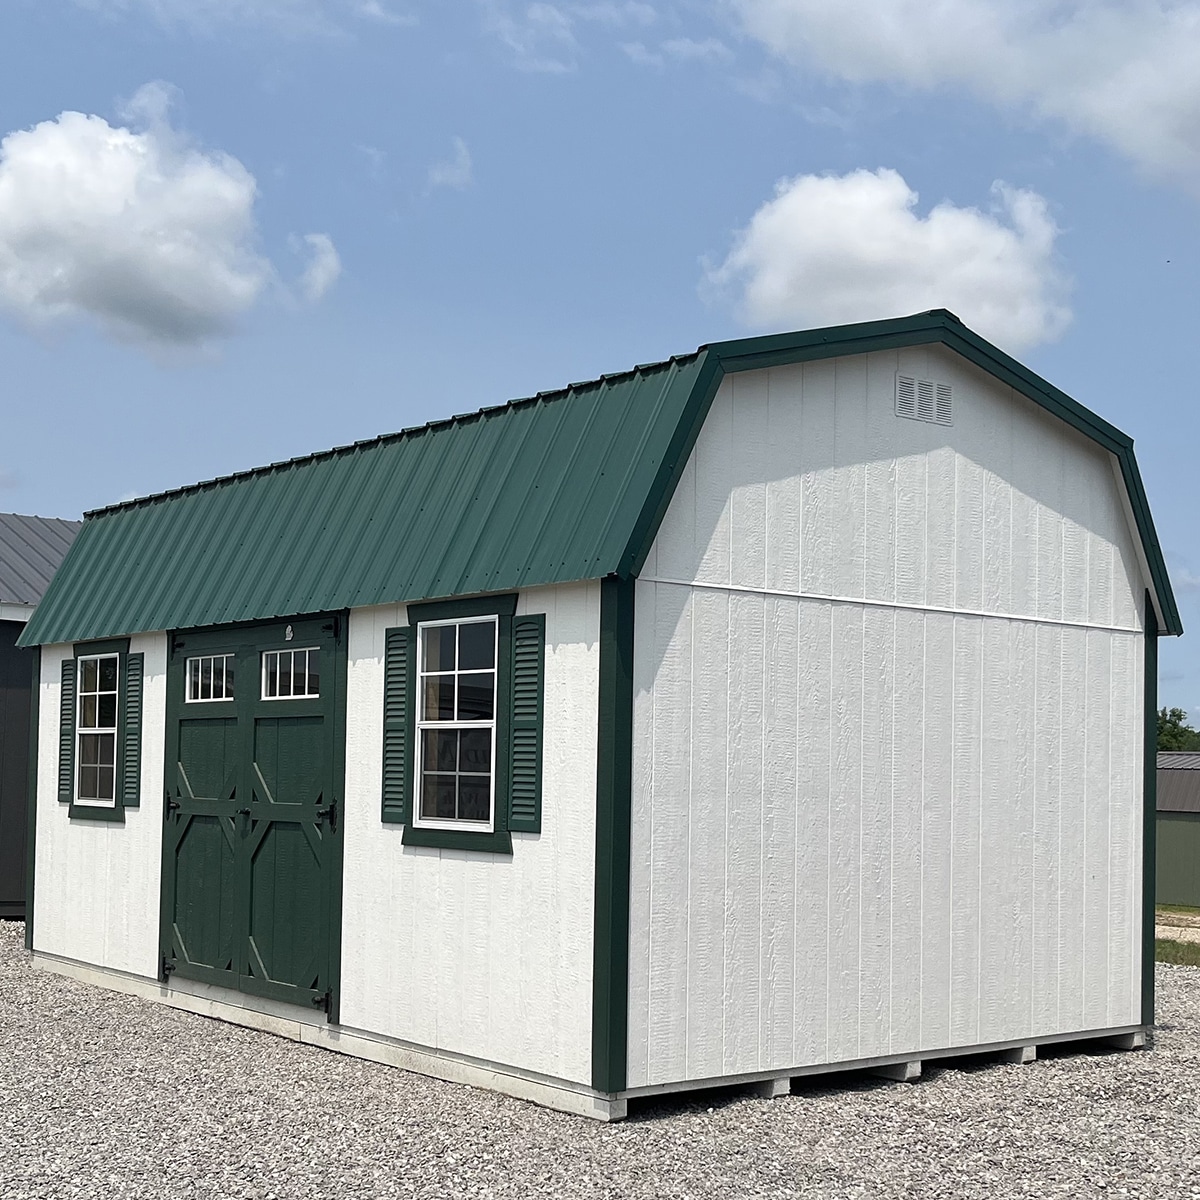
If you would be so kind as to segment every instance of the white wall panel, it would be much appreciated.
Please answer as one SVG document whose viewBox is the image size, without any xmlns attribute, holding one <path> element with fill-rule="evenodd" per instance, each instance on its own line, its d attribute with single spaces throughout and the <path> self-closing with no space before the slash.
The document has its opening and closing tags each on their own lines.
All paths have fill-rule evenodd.
<svg viewBox="0 0 1200 1200">
<path fill-rule="evenodd" d="M 734 375 L 724 380 L 638 584 L 636 610 L 629 1086 L 637 1086 L 1129 1024 L 1137 1020 L 1140 894 L 1142 578 L 1110 461 L 1102 451 L 944 349 L 923 348 Z M 952 428 L 895 418 L 896 370 L 952 383 L 956 399 Z"/>
<path fill-rule="evenodd" d="M 351 611 L 349 630 L 342 1023 L 419 1044 L 582 1083 L 590 1082 L 598 685 L 599 584 L 591 583 L 535 589 L 521 593 L 517 611 L 547 613 L 542 834 L 513 834 L 512 857 L 401 846 L 401 829 L 380 822 L 384 631 L 407 622 L 403 605 Z"/>
<path fill-rule="evenodd" d="M 139 634 L 130 639 L 130 651 L 144 655 L 140 807 L 126 809 L 124 824 L 68 818 L 68 807 L 58 802 L 58 765 L 62 660 L 74 654 L 71 646 L 43 646 L 39 694 L 34 916 L 34 950 L 149 978 L 158 976 L 162 809 L 164 766 L 166 681 L 166 634 Z"/>
</svg>

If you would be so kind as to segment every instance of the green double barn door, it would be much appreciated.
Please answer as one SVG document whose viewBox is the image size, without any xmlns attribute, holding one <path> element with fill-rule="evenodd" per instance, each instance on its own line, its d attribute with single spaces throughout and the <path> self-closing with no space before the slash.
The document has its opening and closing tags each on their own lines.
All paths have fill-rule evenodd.
<svg viewBox="0 0 1200 1200">
<path fill-rule="evenodd" d="M 162 915 L 164 971 L 280 1000 L 329 1008 L 335 1000 L 341 889 L 340 792 L 344 775 L 345 618 L 333 616 L 173 635 L 168 668 L 167 743 Z"/>
</svg>

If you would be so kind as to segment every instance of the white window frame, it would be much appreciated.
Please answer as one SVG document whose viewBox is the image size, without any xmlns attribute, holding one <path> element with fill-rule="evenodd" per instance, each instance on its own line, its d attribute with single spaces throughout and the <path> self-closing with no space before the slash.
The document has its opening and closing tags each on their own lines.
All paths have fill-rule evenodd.
<svg viewBox="0 0 1200 1200">
<path fill-rule="evenodd" d="M 319 653 L 320 648 L 316 646 L 300 646 L 298 647 L 288 647 L 272 650 L 264 650 L 260 652 L 260 700 L 267 702 L 281 702 L 320 699 L 320 691 L 303 693 L 298 695 L 294 693 L 287 696 L 271 696 L 267 694 L 267 663 L 268 655 L 279 657 L 285 654 L 292 654 L 292 663 L 294 667 L 294 655 L 300 651 L 307 654 Z M 307 688 L 308 673 L 306 669 L 305 678 Z"/>
<path fill-rule="evenodd" d="M 115 809 L 119 786 L 118 772 L 121 688 L 121 654 L 114 651 L 80 656 L 76 658 L 76 676 L 73 802 L 76 806 Z M 114 695 L 115 724 L 111 727 L 82 727 L 82 711 L 85 694 L 83 688 L 84 663 L 89 662 L 99 662 L 108 658 L 116 659 L 116 689 L 112 692 L 88 692 L 87 696 L 95 696 L 99 707 L 99 696 Z M 80 795 L 80 781 L 83 764 L 82 745 L 83 736 L 111 734 L 113 738 L 113 797 L 109 799 L 90 797 L 85 798 Z M 97 683 L 99 680 L 99 669 L 97 665 Z"/>
<path fill-rule="evenodd" d="M 416 628 L 416 685 L 414 693 L 417 712 L 414 761 L 415 777 L 412 792 L 411 814 L 414 826 L 429 829 L 491 833 L 495 831 L 497 741 L 498 737 L 500 622 L 495 614 L 419 622 Z M 493 679 L 493 715 L 491 721 L 428 721 L 424 719 L 424 630 L 437 627 L 460 626 L 468 624 L 491 624 L 494 630 L 492 675 Z M 485 822 L 440 818 L 426 818 L 422 817 L 424 731 L 428 729 L 476 729 L 491 729 L 491 758 L 489 772 L 489 819 Z M 459 696 L 458 680 L 462 674 L 473 675 L 476 671 L 461 672 L 457 666 L 457 643 L 456 639 L 455 696 L 456 710 Z M 430 672 L 434 675 L 451 672 Z"/>
<path fill-rule="evenodd" d="M 191 691 L 192 680 L 191 663 L 196 662 L 210 661 L 215 664 L 218 660 L 222 663 L 222 687 L 225 691 L 225 682 L 228 672 L 225 663 L 236 660 L 236 654 L 230 652 L 205 655 L 199 655 L 188 657 L 185 662 L 185 704 L 230 703 L 234 698 L 233 693 L 218 697 L 208 697 L 192 696 Z"/>
</svg>

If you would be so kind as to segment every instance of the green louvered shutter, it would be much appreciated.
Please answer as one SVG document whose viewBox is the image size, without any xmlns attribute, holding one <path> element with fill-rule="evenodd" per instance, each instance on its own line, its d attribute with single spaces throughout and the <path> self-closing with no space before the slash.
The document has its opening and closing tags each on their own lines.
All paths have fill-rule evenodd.
<svg viewBox="0 0 1200 1200">
<path fill-rule="evenodd" d="M 75 658 L 64 660 L 61 667 L 60 729 L 58 798 L 61 803 L 72 804 L 74 797 L 74 769 L 76 705 L 76 680 L 77 668 Z"/>
<path fill-rule="evenodd" d="M 541 833 L 542 751 L 545 633 L 545 614 L 514 617 L 512 629 L 513 652 L 511 746 L 511 773 L 509 791 L 509 830 L 516 832 Z"/>
<path fill-rule="evenodd" d="M 144 657 L 141 653 L 124 655 L 124 671 L 121 720 L 122 762 L 121 802 L 124 807 L 138 807 L 140 803 L 140 781 L 143 669 Z"/>
<path fill-rule="evenodd" d="M 410 717 L 415 673 L 415 632 L 410 626 L 386 629 L 383 738 L 382 821 L 386 823 L 408 824 L 410 819 L 411 770 L 413 739 Z"/>
</svg>

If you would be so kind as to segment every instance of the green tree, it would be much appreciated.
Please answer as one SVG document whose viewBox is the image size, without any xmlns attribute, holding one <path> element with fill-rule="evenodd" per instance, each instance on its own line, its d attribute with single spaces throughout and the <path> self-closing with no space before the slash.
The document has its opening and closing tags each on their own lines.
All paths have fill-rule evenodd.
<svg viewBox="0 0 1200 1200">
<path fill-rule="evenodd" d="M 1158 712 L 1157 733 L 1157 749 L 1162 750 L 1177 750 L 1200 751 L 1200 732 L 1187 724 L 1187 712 L 1179 708 L 1164 708 Z"/>
</svg>

